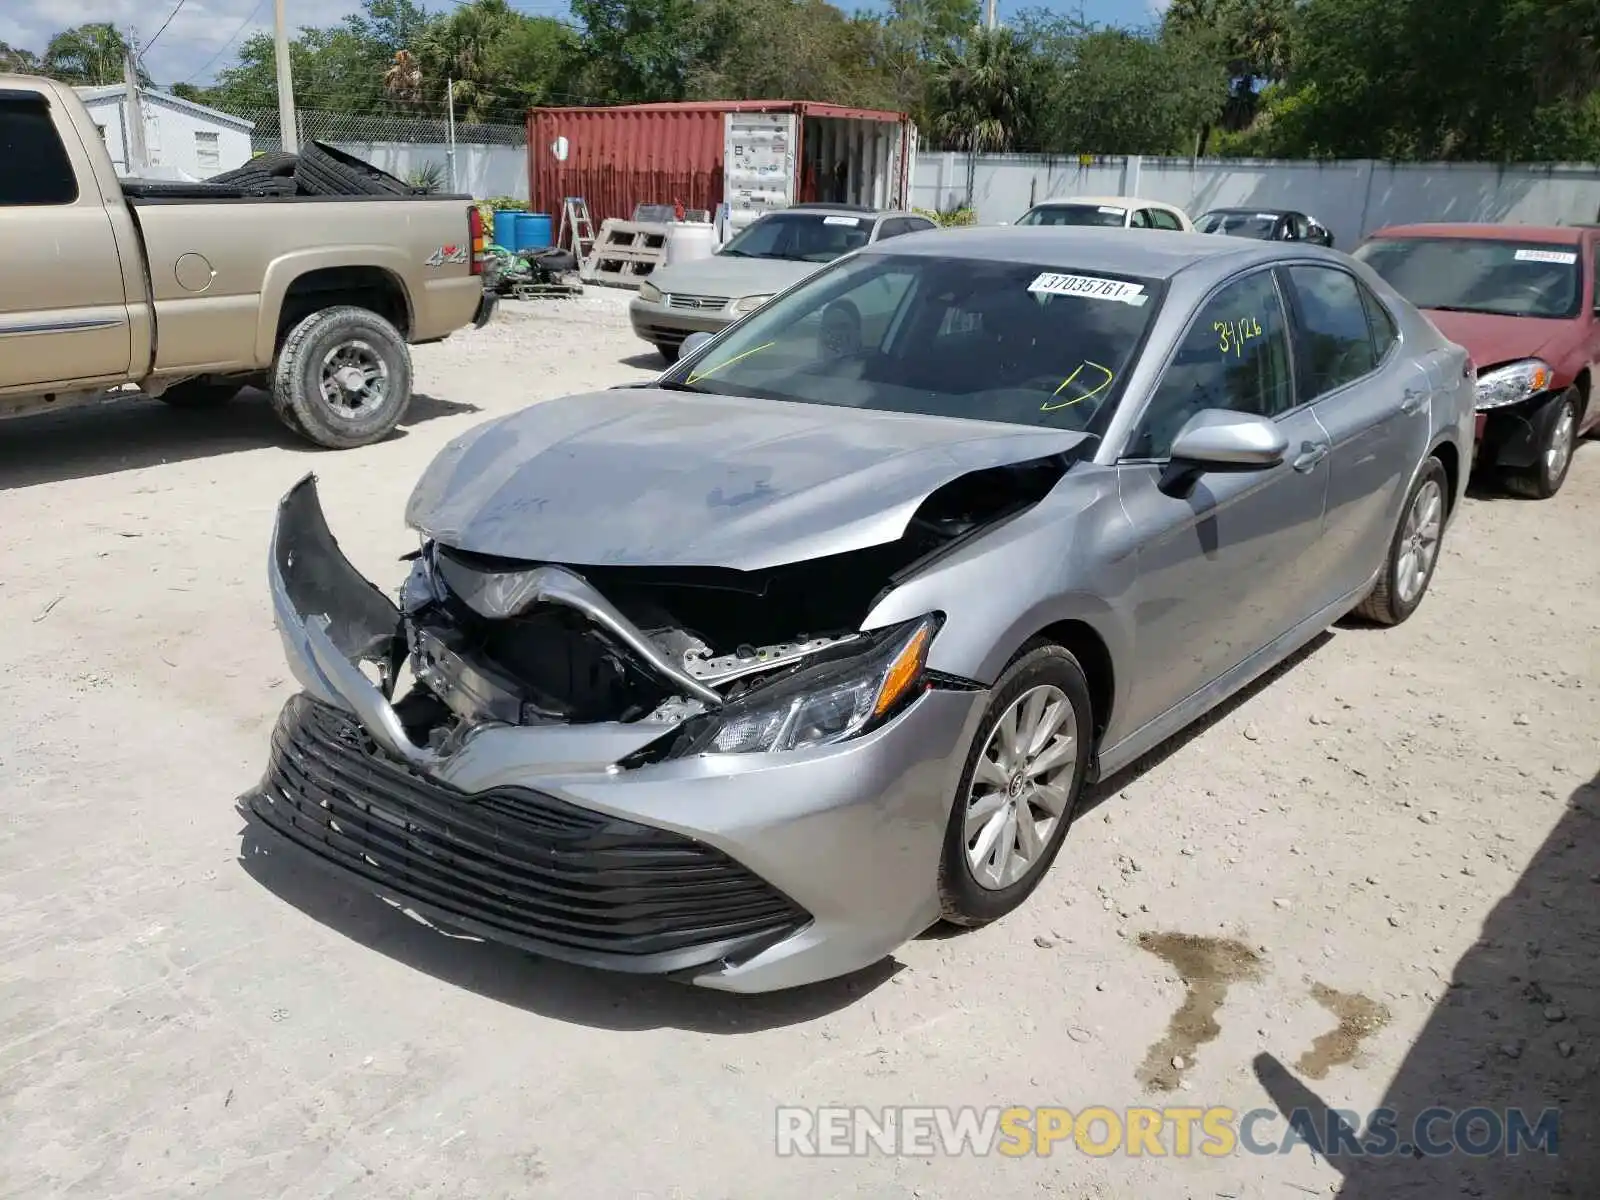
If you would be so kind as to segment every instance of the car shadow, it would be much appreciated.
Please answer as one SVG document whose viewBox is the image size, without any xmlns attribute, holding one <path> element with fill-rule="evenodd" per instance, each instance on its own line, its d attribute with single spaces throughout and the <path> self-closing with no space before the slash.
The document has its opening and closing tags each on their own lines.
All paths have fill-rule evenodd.
<svg viewBox="0 0 1600 1200">
<path fill-rule="evenodd" d="M 1340 1196 L 1350 1200 L 1467 1195 L 1487 1197 L 1590 1196 L 1600 1194 L 1600 1015 L 1600 992 L 1592 982 L 1600 953 L 1600 780 L 1599 776 L 1572 792 L 1563 814 L 1515 884 L 1487 915 L 1478 938 L 1456 964 L 1444 992 L 1377 1106 L 1395 1114 L 1393 1126 L 1402 1144 L 1410 1144 L 1418 1117 L 1433 1108 L 1453 1111 L 1423 1129 L 1437 1145 L 1454 1136 L 1455 1114 L 1478 1108 L 1483 1124 L 1464 1121 L 1480 1149 L 1491 1145 L 1494 1120 L 1509 1125 L 1508 1110 L 1519 1110 L 1528 1127 L 1536 1130 L 1545 1110 L 1559 1110 L 1556 1153 L 1527 1145 L 1513 1158 L 1502 1141 L 1488 1154 L 1358 1156 L 1338 1153 L 1327 1160 L 1344 1175 Z M 1353 1124 L 1269 1053 L 1255 1059 L 1254 1072 L 1286 1123 L 1303 1113 L 1301 1127 L 1324 1137 L 1319 1153 L 1339 1146 L 1326 1136 Z M 1517 820 L 1515 803 L 1506 804 L 1507 821 Z"/>
<path fill-rule="evenodd" d="M 326 452 L 288 430 L 276 417 L 266 392 L 246 388 L 233 402 L 211 409 L 181 410 L 137 394 L 86 407 L 10 419 L 0 425 L 0 491 L 97 476 L 269 447 L 314 454 Z M 435 419 L 480 412 L 476 405 L 415 393 L 406 415 L 393 437 L 404 437 L 407 429 Z"/>
<path fill-rule="evenodd" d="M 1333 631 L 1325 630 L 1297 651 L 1188 726 L 1112 776 L 1085 787 L 1074 821 L 1080 820 L 1089 813 L 1136 782 L 1145 774 L 1176 754 L 1212 727 L 1226 718 L 1297 667 L 1334 639 Z"/>
<path fill-rule="evenodd" d="M 720 1035 L 741 1034 L 814 1020 L 852 1004 L 892 978 L 903 966 L 887 958 L 850 976 L 785 991 L 756 995 L 726 993 L 653 977 L 600 971 L 547 959 L 503 945 L 430 927 L 410 918 L 391 905 L 291 853 L 276 853 L 285 844 L 241 805 L 240 867 L 266 890 L 320 924 L 357 943 L 448 984 L 531 1013 L 574 1024 L 617 1031 L 669 1028 Z"/>
<path fill-rule="evenodd" d="M 619 360 L 620 364 L 627 367 L 658 372 L 665 370 L 669 364 L 658 352 L 652 350 L 627 357 Z"/>
</svg>

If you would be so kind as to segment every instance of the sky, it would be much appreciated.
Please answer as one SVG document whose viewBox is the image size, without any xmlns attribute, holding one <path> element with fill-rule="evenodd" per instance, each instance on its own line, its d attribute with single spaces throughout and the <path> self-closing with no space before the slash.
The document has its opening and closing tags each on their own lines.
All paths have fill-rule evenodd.
<svg viewBox="0 0 1600 1200">
<path fill-rule="evenodd" d="M 253 32 L 270 29 L 274 0 L 178 0 L 25 0 L 0 6 L 0 41 L 38 53 L 54 33 L 81 23 L 107 21 L 135 30 L 140 44 L 150 46 L 144 57 L 145 68 L 158 83 L 190 82 L 203 85 L 234 61 L 237 45 Z M 1110 24 L 1145 24 L 1168 0 L 1026 0 L 999 0 L 1001 21 L 1011 12 L 1034 7 L 1081 13 L 1091 22 Z M 358 0 L 285 0 L 290 27 L 331 24 L 360 6 Z M 535 15 L 566 16 L 567 0 L 510 0 L 513 8 Z M 848 10 L 874 7 L 870 0 L 835 0 Z M 424 0 L 424 8 L 447 8 L 456 0 Z"/>
</svg>

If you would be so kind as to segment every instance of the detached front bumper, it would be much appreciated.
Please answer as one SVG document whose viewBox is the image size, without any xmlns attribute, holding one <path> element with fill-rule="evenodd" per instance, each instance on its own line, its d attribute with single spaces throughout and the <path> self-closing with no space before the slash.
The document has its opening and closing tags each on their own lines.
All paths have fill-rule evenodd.
<svg viewBox="0 0 1600 1200">
<path fill-rule="evenodd" d="M 704 986 L 742 992 L 772 991 L 849 973 L 883 957 L 938 919 L 937 867 L 949 808 L 986 693 L 933 689 L 884 729 L 837 747 L 783 754 L 713 755 L 624 770 L 613 764 L 666 731 L 646 722 L 558 726 L 481 725 L 447 754 L 413 745 L 383 691 L 361 668 L 391 680 L 399 651 L 399 612 L 349 565 L 328 530 L 309 476 L 282 501 L 270 562 L 274 611 L 291 669 L 306 691 L 287 702 L 274 735 L 269 770 L 247 803 L 258 820 L 322 865 L 438 923 L 567 961 L 613 970 L 674 975 Z"/>
</svg>

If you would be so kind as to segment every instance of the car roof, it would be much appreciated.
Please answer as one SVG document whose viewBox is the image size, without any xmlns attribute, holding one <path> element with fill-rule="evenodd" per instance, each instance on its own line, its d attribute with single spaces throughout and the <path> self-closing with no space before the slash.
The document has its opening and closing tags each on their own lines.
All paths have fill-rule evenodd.
<svg viewBox="0 0 1600 1200">
<path fill-rule="evenodd" d="M 1302 211 L 1283 208 L 1267 207 L 1232 206 L 1207 209 L 1202 215 L 1225 214 L 1255 214 L 1268 215 L 1276 217 L 1296 213 Z"/>
<path fill-rule="evenodd" d="M 880 211 L 870 206 L 840 203 L 822 202 L 804 202 L 779 211 L 810 211 L 875 215 Z"/>
<path fill-rule="evenodd" d="M 1167 279 L 1194 265 L 1226 259 L 1228 269 L 1284 259 L 1316 256 L 1317 249 L 1300 243 L 1274 243 L 1196 233 L 1065 226 L 993 227 L 974 226 L 913 233 L 869 247 L 857 253 L 906 254 L 1051 266 L 1066 270 Z"/>
<path fill-rule="evenodd" d="M 1181 211 L 1176 205 L 1161 201 L 1129 196 L 1070 196 L 1052 198 L 1037 202 L 1033 208 L 1090 205 L 1127 208 L 1146 207 L 1156 207 Z"/>
<path fill-rule="evenodd" d="M 1582 241 L 1583 228 L 1576 226 L 1548 226 L 1493 223 L 1443 222 L 1433 223 L 1385 226 L 1367 235 L 1367 239 L 1384 238 L 1448 238 L 1577 244 Z"/>
</svg>

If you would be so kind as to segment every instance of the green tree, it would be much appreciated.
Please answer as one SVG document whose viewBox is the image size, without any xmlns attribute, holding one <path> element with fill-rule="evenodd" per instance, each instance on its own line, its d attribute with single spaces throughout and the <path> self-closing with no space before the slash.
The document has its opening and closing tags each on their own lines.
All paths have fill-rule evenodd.
<svg viewBox="0 0 1600 1200">
<path fill-rule="evenodd" d="M 701 48 L 699 62 L 692 68 L 688 86 L 689 95 L 700 98 L 803 99 L 871 107 L 889 106 L 894 100 L 893 88 L 872 57 L 880 27 L 873 21 L 850 18 L 826 0 L 705 0 L 700 14 L 702 23 L 695 40 Z M 773 53 L 775 45 L 785 48 L 782 54 Z"/>
<path fill-rule="evenodd" d="M 1227 99 L 1221 113 L 1220 124 L 1231 132 L 1248 128 L 1260 110 L 1262 90 L 1286 79 L 1292 52 L 1295 0 L 1172 0 L 1160 27 L 1163 39 L 1205 39 L 1212 45 L 1211 53 L 1222 56 L 1227 78 Z M 1204 155 L 1210 139 L 1211 123 L 1201 126 L 1195 152 Z"/>
<path fill-rule="evenodd" d="M 1138 33 L 1047 18 L 1033 21 L 1027 29 L 1043 60 L 1050 64 L 1037 148 L 1050 153 L 1186 155 L 1194 150 L 1197 133 L 1218 120 L 1228 97 L 1228 76 L 1219 40 L 1213 32 L 1200 29 Z"/>
<path fill-rule="evenodd" d="M 696 0 L 572 0 L 571 9 L 582 25 L 579 47 L 585 63 L 579 88 L 592 97 L 623 103 L 678 100 L 687 96 L 690 79 L 701 59 L 701 40 L 704 23 Z"/>
<path fill-rule="evenodd" d="M 37 73 L 40 69 L 39 57 L 31 51 L 18 47 L 13 47 L 0 40 L 0 72 L 17 73 Z"/>
<path fill-rule="evenodd" d="M 111 22 L 99 22 L 80 25 L 57 33 L 47 44 L 40 65 L 43 73 L 75 86 L 102 85 L 121 82 L 125 77 L 125 59 L 129 48 L 126 40 Z M 142 82 L 149 82 L 141 69 L 139 73 Z"/>
<path fill-rule="evenodd" d="M 452 81 L 457 119 L 472 123 L 521 122 L 528 106 L 552 101 L 564 93 L 578 54 L 578 38 L 570 29 L 557 21 L 518 14 L 503 0 L 476 0 L 429 24 L 418 36 L 416 56 L 421 70 L 421 91 L 429 105 L 445 104 L 447 84 Z"/>
</svg>

